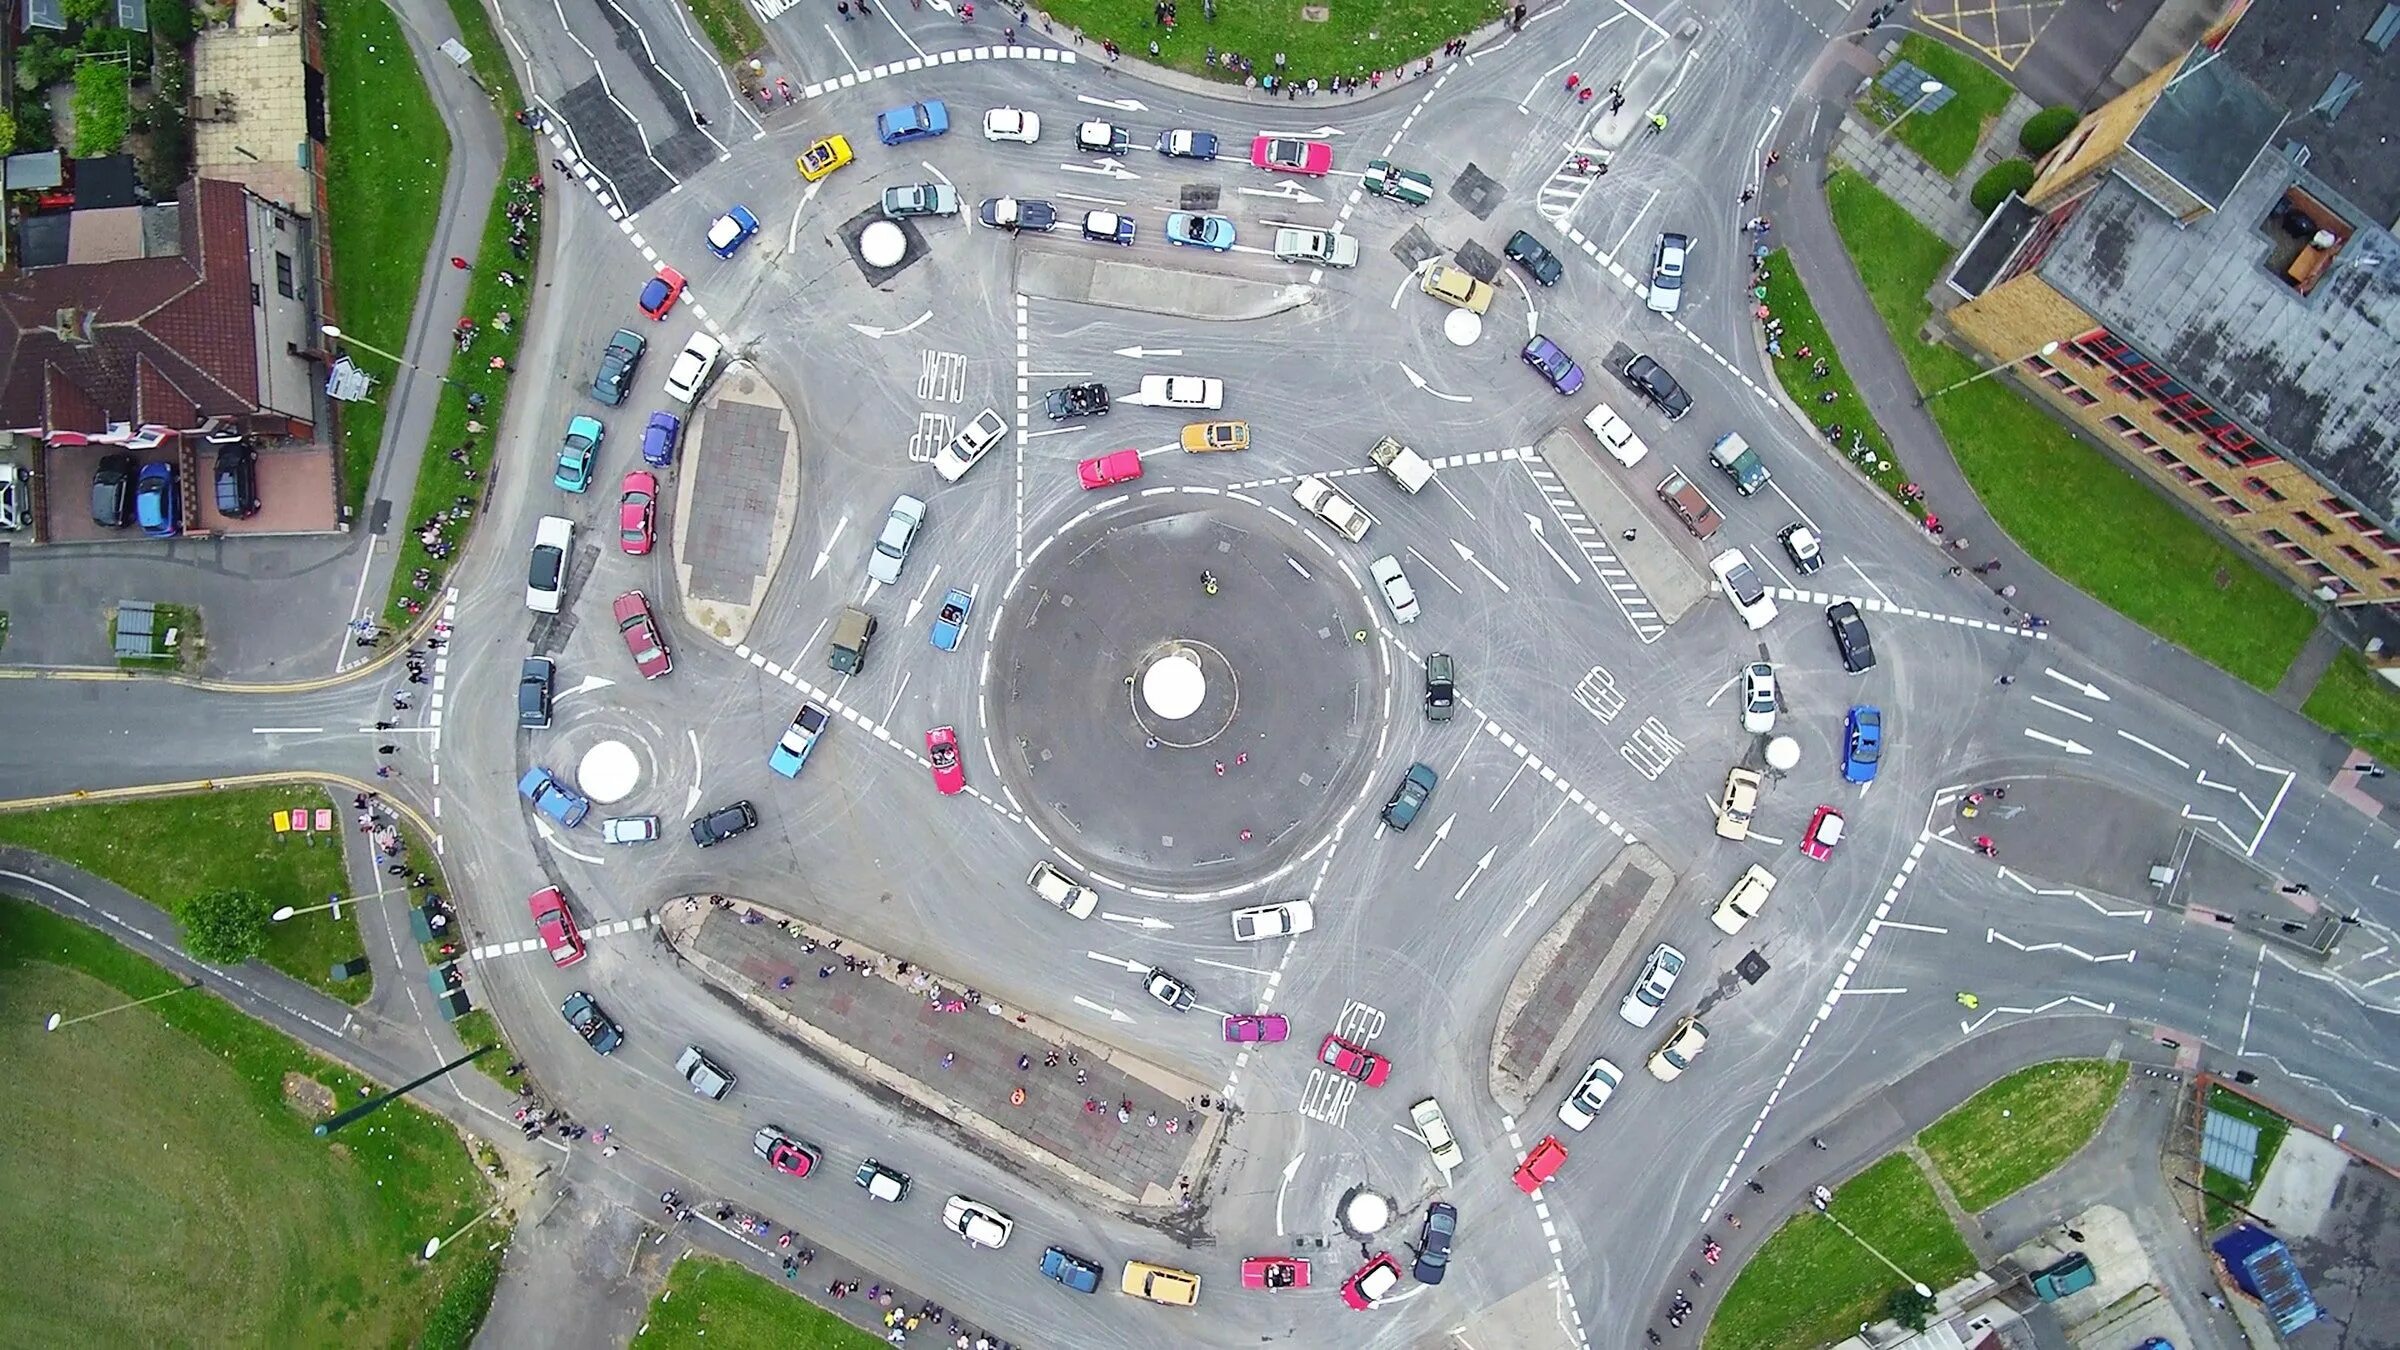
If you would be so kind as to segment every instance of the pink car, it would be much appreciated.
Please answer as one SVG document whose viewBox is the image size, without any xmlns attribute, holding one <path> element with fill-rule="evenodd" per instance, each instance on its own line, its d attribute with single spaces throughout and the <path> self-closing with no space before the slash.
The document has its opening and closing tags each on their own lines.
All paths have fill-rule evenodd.
<svg viewBox="0 0 2400 1350">
<path fill-rule="evenodd" d="M 621 485 L 620 520 L 620 542 L 623 553 L 629 556 L 649 555 L 654 545 L 654 525 L 658 488 L 656 476 L 648 471 L 636 470 L 626 474 Z"/>
<path fill-rule="evenodd" d="M 671 654 L 641 590 L 627 591 L 615 600 L 612 612 L 627 648 L 644 678 L 654 679 L 668 674 L 672 668 Z"/>
<path fill-rule="evenodd" d="M 529 907 L 540 938 L 558 968 L 567 968 L 585 959 L 584 941 L 558 887 L 550 887 L 529 896 Z"/>
<path fill-rule="evenodd" d="M 1802 840 L 1801 849 L 1805 856 L 1817 861 L 1827 861 L 1842 837 L 1845 823 L 1842 815 L 1831 806 L 1821 805 L 1815 811 Z"/>
<path fill-rule="evenodd" d="M 1320 1046 L 1320 1061 L 1343 1075 L 1353 1078 L 1370 1087 L 1379 1087 L 1387 1080 L 1390 1070 L 1390 1062 L 1379 1055 L 1343 1040 L 1338 1035 L 1328 1034 Z"/>
<path fill-rule="evenodd" d="M 1260 136 L 1254 140 L 1251 150 L 1251 161 L 1256 168 L 1322 177 L 1329 172 L 1333 163 L 1333 150 L 1327 142 L 1291 138 Z"/>
<path fill-rule="evenodd" d="M 1139 479 L 1144 472 L 1139 450 L 1126 449 L 1082 461 L 1079 466 L 1079 476 L 1083 487 L 1088 490 L 1111 486 Z"/>
<path fill-rule="evenodd" d="M 1224 1039 L 1228 1042 L 1242 1043 L 1257 1042 L 1271 1043 L 1285 1041 L 1288 1036 L 1288 1020 L 1282 1014 L 1235 1014 L 1224 1017 Z"/>
<path fill-rule="evenodd" d="M 927 731 L 924 738 L 933 778 L 938 790 L 944 795 L 957 795 L 965 789 L 966 776 L 955 730 L 948 725 Z"/>
</svg>

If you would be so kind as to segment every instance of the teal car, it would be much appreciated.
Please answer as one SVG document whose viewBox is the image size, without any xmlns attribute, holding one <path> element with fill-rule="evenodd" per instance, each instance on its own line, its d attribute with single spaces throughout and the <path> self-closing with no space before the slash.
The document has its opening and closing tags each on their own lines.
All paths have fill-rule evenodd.
<svg viewBox="0 0 2400 1350">
<path fill-rule="evenodd" d="M 599 447 L 604 435 L 604 426 L 597 419 L 584 415 L 576 415 L 571 419 L 558 454 L 554 485 L 569 492 L 582 493 L 588 490 L 592 480 Z"/>
<path fill-rule="evenodd" d="M 1171 244 L 1204 248 L 1215 251 L 1229 250 L 1235 242 L 1236 228 L 1233 221 L 1221 215 L 1185 212 L 1175 212 L 1168 215 L 1166 233 Z"/>
<path fill-rule="evenodd" d="M 956 588 L 949 588 L 944 597 L 931 628 L 931 645 L 940 650 L 955 651 L 959 645 L 973 605 L 973 597 L 969 592 Z"/>
<path fill-rule="evenodd" d="M 1388 160 L 1376 159 L 1369 162 L 1362 184 L 1368 191 L 1414 206 L 1426 205 L 1434 196 L 1434 186 L 1430 177 L 1420 171 L 1395 168 Z"/>
</svg>

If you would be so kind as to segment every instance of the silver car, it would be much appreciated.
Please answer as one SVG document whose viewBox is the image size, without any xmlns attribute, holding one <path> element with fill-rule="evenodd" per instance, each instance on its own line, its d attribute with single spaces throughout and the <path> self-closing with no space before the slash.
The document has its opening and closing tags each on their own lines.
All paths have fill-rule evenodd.
<svg viewBox="0 0 2400 1350">
<path fill-rule="evenodd" d="M 1667 1000 L 1685 963 L 1685 957 L 1669 944 L 1661 943 L 1650 954 L 1637 980 L 1620 1005 L 1620 1017 L 1635 1027 L 1648 1027 Z"/>
<path fill-rule="evenodd" d="M 870 555 L 867 571 L 871 579 L 888 584 L 897 584 L 914 539 L 924 523 L 927 503 L 905 493 L 897 498 Z"/>
<path fill-rule="evenodd" d="M 1419 614 L 1419 605 L 1411 585 L 1395 555 L 1384 555 L 1372 560 L 1369 569 L 1396 623 L 1407 624 L 1415 621 Z"/>
<path fill-rule="evenodd" d="M 1663 314 L 1673 314 L 1679 309 L 1689 243 L 1688 237 L 1669 231 L 1661 234 L 1655 248 L 1652 275 L 1647 296 L 1647 306 L 1651 311 Z"/>
</svg>

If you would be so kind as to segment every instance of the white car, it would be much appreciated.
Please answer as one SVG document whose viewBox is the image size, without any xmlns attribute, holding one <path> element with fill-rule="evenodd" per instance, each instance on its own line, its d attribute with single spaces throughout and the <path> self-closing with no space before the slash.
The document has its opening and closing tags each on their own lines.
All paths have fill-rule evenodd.
<svg viewBox="0 0 2400 1350">
<path fill-rule="evenodd" d="M 1007 423 L 995 409 L 987 408 L 952 437 L 936 454 L 932 462 L 937 474 L 948 482 L 957 482 L 985 455 L 1005 439 L 1008 429 Z"/>
<path fill-rule="evenodd" d="M 1271 937 L 1291 936 L 1306 932 L 1313 928 L 1313 907 L 1308 900 L 1296 900 L 1234 910 L 1231 916 L 1234 937 L 1238 941 L 1260 941 Z"/>
<path fill-rule="evenodd" d="M 943 1211 L 943 1225 L 973 1245 L 994 1249 L 1004 1246 L 1013 1231 L 1013 1221 L 998 1211 L 968 1197 L 953 1195 L 946 1200 Z"/>
<path fill-rule="evenodd" d="M 532 551 L 525 599 L 528 609 L 538 613 L 557 614 L 562 608 L 572 542 L 573 523 L 565 517 L 543 516 L 538 522 Z"/>
<path fill-rule="evenodd" d="M 925 521 L 926 505 L 921 499 L 904 494 L 896 499 L 870 554 L 866 570 L 871 579 L 888 584 L 897 584 L 913 540 Z"/>
<path fill-rule="evenodd" d="M 1742 679 L 1742 723 L 1744 731 L 1756 735 L 1773 731 L 1779 703 L 1774 667 L 1766 662 L 1755 662 L 1746 667 Z"/>
<path fill-rule="evenodd" d="M 1041 123 L 1037 113 L 1005 107 L 988 110 L 984 117 L 984 134 L 988 140 L 1032 144 L 1039 140 Z"/>
<path fill-rule="evenodd" d="M 1763 629 L 1777 617 L 1779 611 L 1773 599 L 1766 594 L 1765 586 L 1740 549 L 1728 549 L 1710 560 L 1710 566 L 1740 617 L 1751 630 Z"/>
<path fill-rule="evenodd" d="M 724 343 L 704 332 L 696 332 L 673 361 L 666 378 L 665 387 L 669 396 L 685 404 L 692 403 L 714 372 L 724 352 Z"/>
<path fill-rule="evenodd" d="M 1624 467 L 1633 468 L 1648 454 L 1647 446 L 1624 419 L 1606 404 L 1600 404 L 1585 416 L 1585 424 L 1608 454 Z"/>
<path fill-rule="evenodd" d="M 1621 1071 L 1605 1057 L 1594 1060 L 1560 1106 L 1558 1112 L 1559 1120 L 1570 1128 L 1579 1131 L 1588 1126 L 1622 1081 Z"/>
<path fill-rule="evenodd" d="M 1077 919 L 1086 919 L 1094 912 L 1097 902 L 1096 893 L 1090 888 L 1077 883 L 1047 860 L 1037 861 L 1027 879 L 1027 883 L 1041 899 Z"/>
<path fill-rule="evenodd" d="M 1396 622 L 1402 624 L 1414 623 L 1419 614 L 1419 606 L 1412 587 L 1395 556 L 1386 554 L 1371 561 L 1369 570 Z"/>
<path fill-rule="evenodd" d="M 1222 379 L 1186 376 L 1144 375 L 1140 384 L 1140 400 L 1151 406 L 1213 410 L 1222 408 L 1224 391 Z"/>
<path fill-rule="evenodd" d="M 1637 1028 L 1647 1028 L 1667 1000 L 1686 961 L 1679 950 L 1666 943 L 1660 943 L 1649 956 L 1640 974 L 1620 1005 L 1620 1017 Z"/>
<path fill-rule="evenodd" d="M 1651 281 L 1647 291 L 1646 304 L 1650 310 L 1663 314 L 1675 314 L 1679 308 L 1690 239 L 1681 234 L 1668 231 L 1660 236 L 1655 248 Z"/>
<path fill-rule="evenodd" d="M 1416 1102 L 1410 1109 L 1411 1117 L 1436 1164 L 1447 1175 L 1463 1163 L 1463 1154 L 1436 1098 L 1429 1097 Z"/>
</svg>

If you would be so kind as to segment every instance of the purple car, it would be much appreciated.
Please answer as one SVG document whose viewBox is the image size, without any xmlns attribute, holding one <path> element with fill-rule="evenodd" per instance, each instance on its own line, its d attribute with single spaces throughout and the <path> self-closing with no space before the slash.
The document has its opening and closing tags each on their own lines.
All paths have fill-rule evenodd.
<svg viewBox="0 0 2400 1350">
<path fill-rule="evenodd" d="M 668 467 L 672 462 L 681 431 L 680 419 L 666 412 L 652 412 L 643 435 L 641 453 L 643 460 L 653 467 Z"/>
<path fill-rule="evenodd" d="M 1284 1041 L 1288 1035 L 1288 1022 L 1285 1016 L 1278 1014 L 1235 1014 L 1224 1018 L 1224 1040 L 1237 1043 Z"/>
<path fill-rule="evenodd" d="M 1545 337 L 1536 336 L 1527 343 L 1521 353 L 1523 360 L 1542 374 L 1560 394 L 1572 396 L 1581 390 L 1584 383 L 1584 373 L 1578 364 L 1553 341 Z"/>
</svg>

